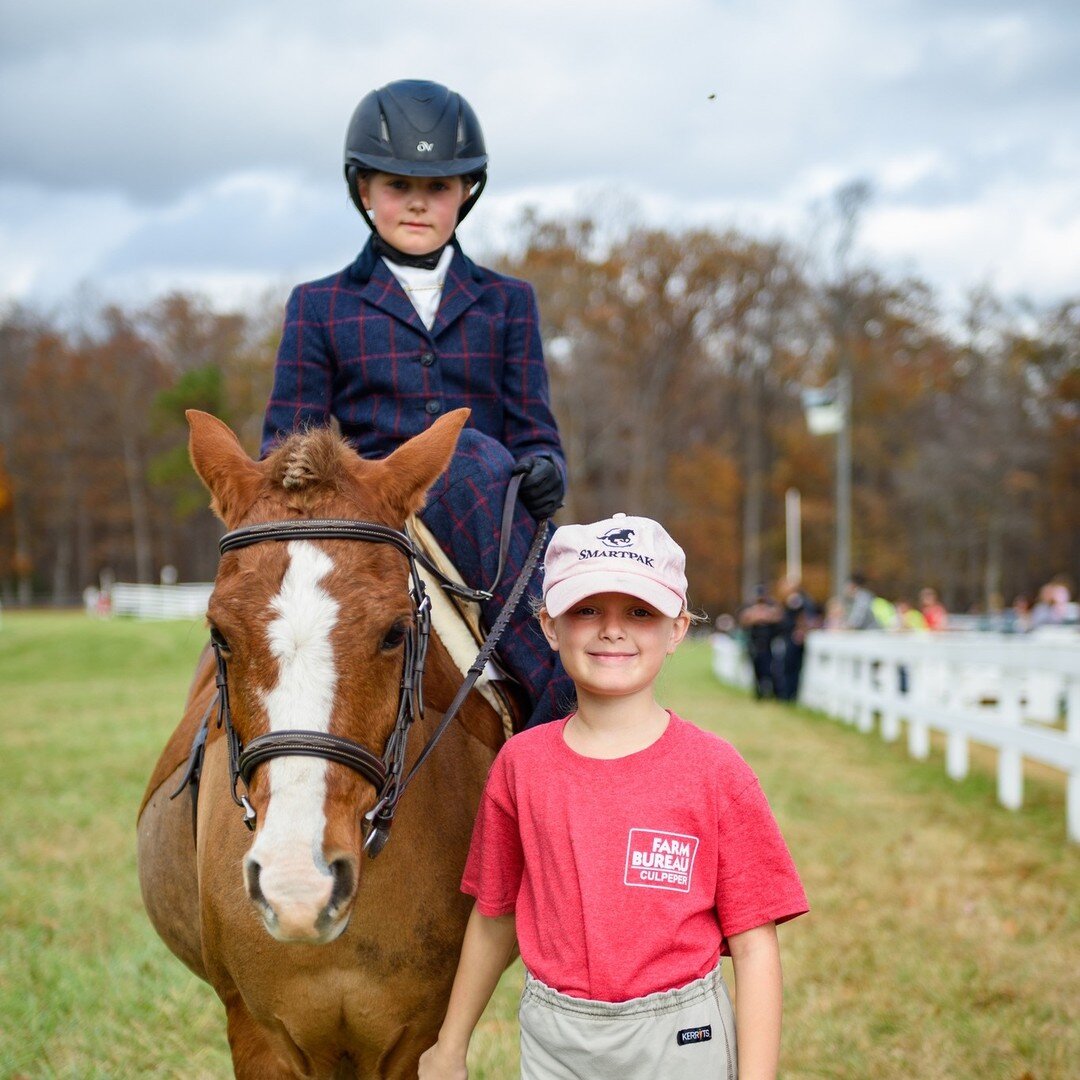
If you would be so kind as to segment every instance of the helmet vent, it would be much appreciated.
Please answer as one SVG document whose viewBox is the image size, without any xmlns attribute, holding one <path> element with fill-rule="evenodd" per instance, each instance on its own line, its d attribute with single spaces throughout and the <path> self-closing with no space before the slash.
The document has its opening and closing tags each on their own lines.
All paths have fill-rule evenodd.
<svg viewBox="0 0 1080 1080">
<path fill-rule="evenodd" d="M 384 114 L 380 111 L 380 134 L 383 141 L 388 143 L 390 140 L 390 134 L 387 122 Z"/>
<path fill-rule="evenodd" d="M 459 113 L 456 137 L 456 146 L 460 147 L 464 145 L 466 140 L 464 125 L 464 117 Z"/>
</svg>

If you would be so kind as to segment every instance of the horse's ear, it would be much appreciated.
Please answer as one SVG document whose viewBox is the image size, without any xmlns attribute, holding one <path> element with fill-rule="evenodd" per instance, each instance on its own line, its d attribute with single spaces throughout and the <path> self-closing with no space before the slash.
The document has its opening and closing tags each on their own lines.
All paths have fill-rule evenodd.
<svg viewBox="0 0 1080 1080">
<path fill-rule="evenodd" d="M 190 409 L 185 414 L 190 428 L 189 445 L 190 457 L 196 472 L 212 496 L 212 509 L 228 527 L 233 527 L 241 515 L 254 500 L 263 479 L 262 469 L 245 452 L 235 434 L 223 421 L 212 415 L 198 410 Z"/>
<path fill-rule="evenodd" d="M 381 463 L 380 492 L 392 514 L 403 521 L 423 506 L 428 489 L 447 468 L 453 455 L 459 435 L 470 415 L 471 410 L 463 408 L 448 413 L 436 420 L 432 427 L 406 442 Z"/>
</svg>

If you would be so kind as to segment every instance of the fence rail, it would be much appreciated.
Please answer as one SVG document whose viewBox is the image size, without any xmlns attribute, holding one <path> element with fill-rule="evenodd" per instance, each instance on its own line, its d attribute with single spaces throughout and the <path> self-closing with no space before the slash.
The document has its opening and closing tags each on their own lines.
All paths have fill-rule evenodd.
<svg viewBox="0 0 1080 1080">
<path fill-rule="evenodd" d="M 962 779 L 969 770 L 969 742 L 974 742 L 997 750 L 997 794 L 1001 805 L 1013 810 L 1022 806 L 1025 758 L 1060 771 L 1066 775 L 1066 829 L 1069 840 L 1080 843 L 1080 637 L 1064 636 L 969 634 L 928 635 L 827 631 L 808 635 L 799 702 L 869 733 L 877 728 L 885 741 L 898 741 L 906 725 L 908 754 L 920 760 L 929 757 L 932 731 L 944 734 L 946 771 L 951 778 Z M 749 686 L 749 671 L 736 641 L 714 637 L 714 671 L 720 680 Z"/>
<path fill-rule="evenodd" d="M 208 583 L 161 585 L 118 583 L 112 585 L 109 591 L 111 614 L 151 620 L 184 619 L 199 619 L 205 615 L 213 585 Z"/>
</svg>

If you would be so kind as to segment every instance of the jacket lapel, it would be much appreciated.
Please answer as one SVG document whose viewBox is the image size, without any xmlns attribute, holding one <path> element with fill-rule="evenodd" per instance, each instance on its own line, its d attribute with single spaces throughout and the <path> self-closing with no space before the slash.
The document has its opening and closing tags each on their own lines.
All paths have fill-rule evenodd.
<svg viewBox="0 0 1080 1080">
<path fill-rule="evenodd" d="M 454 256 L 449 266 L 438 311 L 432 329 L 432 335 L 436 336 L 449 326 L 480 297 L 480 289 L 472 271 L 469 262 L 455 243 L 454 248 Z"/>
<path fill-rule="evenodd" d="M 400 284 L 381 259 L 378 259 L 361 291 L 363 299 L 375 307 L 425 336 L 430 337 L 429 333 Z"/>
</svg>

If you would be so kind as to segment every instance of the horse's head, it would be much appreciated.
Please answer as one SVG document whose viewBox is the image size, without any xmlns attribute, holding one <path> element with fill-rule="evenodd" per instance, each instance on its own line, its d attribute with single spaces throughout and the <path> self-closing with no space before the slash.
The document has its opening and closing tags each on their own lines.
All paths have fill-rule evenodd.
<svg viewBox="0 0 1080 1080">
<path fill-rule="evenodd" d="M 208 611 L 211 633 L 225 657 L 233 728 L 244 745 L 261 736 L 296 730 L 329 733 L 381 753 L 398 717 L 405 644 L 414 618 L 407 558 L 391 544 L 332 539 L 293 539 L 246 546 L 223 554 Z M 251 461 L 228 426 L 206 413 L 189 412 L 191 458 L 211 494 L 215 511 L 230 530 L 262 522 L 310 519 L 353 519 L 401 529 L 408 515 L 422 507 L 427 490 L 446 467 L 469 411 L 458 409 L 381 461 L 361 460 L 345 442 L 324 429 L 289 437 L 264 462 Z M 282 941 L 327 942 L 338 936 L 347 925 L 358 884 L 362 850 L 362 815 L 375 804 L 374 785 L 352 769 L 323 757 L 274 756 L 251 773 L 247 795 L 258 817 L 255 838 L 243 864 L 246 889 L 270 933 Z"/>
</svg>

